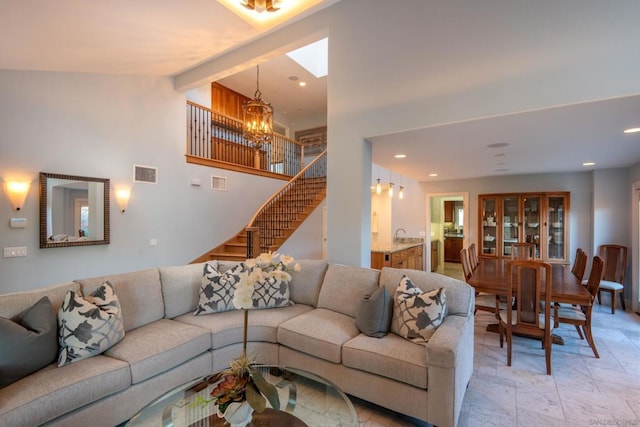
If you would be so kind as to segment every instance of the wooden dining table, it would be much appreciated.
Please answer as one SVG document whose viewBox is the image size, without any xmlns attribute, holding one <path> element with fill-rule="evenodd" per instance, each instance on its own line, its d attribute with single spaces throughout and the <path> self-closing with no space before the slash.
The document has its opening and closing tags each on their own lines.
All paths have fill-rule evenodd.
<svg viewBox="0 0 640 427">
<path fill-rule="evenodd" d="M 467 280 L 468 284 L 474 287 L 476 291 L 503 296 L 507 296 L 509 279 L 508 263 L 511 259 L 484 257 L 480 257 L 478 266 L 473 271 L 471 277 Z M 581 284 L 581 280 L 572 273 L 570 265 L 558 264 L 551 264 L 552 270 L 551 301 L 561 303 L 580 305 L 591 305 L 591 296 L 586 287 Z M 562 338 L 554 335 L 554 343 L 563 344 Z M 497 325 L 489 325 L 487 330 L 497 331 Z"/>
</svg>

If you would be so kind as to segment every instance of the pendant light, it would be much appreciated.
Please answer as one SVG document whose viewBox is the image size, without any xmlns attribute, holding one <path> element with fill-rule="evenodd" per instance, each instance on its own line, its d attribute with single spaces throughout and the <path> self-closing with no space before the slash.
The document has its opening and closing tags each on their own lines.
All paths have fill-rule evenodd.
<svg viewBox="0 0 640 427">
<path fill-rule="evenodd" d="M 404 187 L 402 186 L 400 186 L 398 196 L 398 198 L 402 200 L 404 197 Z"/>
<path fill-rule="evenodd" d="M 376 187 L 376 194 L 379 195 L 381 194 L 382 190 L 381 181 L 379 177 L 380 173 L 380 168 L 378 165 L 378 175 Z"/>
<path fill-rule="evenodd" d="M 259 150 L 263 144 L 270 142 L 273 134 L 272 120 L 273 110 L 270 104 L 261 99 L 261 93 L 259 89 L 259 66 L 257 66 L 256 91 L 253 99 L 243 103 L 243 136 L 247 141 L 251 142 L 256 150 Z"/>
</svg>

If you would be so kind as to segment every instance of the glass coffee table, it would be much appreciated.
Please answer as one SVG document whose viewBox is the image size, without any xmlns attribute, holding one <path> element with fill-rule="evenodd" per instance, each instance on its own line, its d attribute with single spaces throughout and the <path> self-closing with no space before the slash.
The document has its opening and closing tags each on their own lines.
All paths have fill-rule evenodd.
<svg viewBox="0 0 640 427">
<path fill-rule="evenodd" d="M 355 427 L 359 426 L 358 416 L 349 398 L 333 384 L 314 374 L 299 369 L 262 365 L 257 367 L 267 381 L 274 385 L 278 391 L 280 400 L 280 408 L 268 408 L 261 413 L 254 412 L 250 426 L 336 426 Z M 200 426 L 229 426 L 224 418 L 219 418 L 216 414 L 216 405 L 212 403 L 204 404 L 199 403 L 199 398 L 210 399 L 210 392 L 214 386 L 209 380 L 210 377 L 203 377 L 175 388 L 146 406 L 135 415 L 126 425 L 131 426 L 172 426 L 177 427 Z"/>
</svg>

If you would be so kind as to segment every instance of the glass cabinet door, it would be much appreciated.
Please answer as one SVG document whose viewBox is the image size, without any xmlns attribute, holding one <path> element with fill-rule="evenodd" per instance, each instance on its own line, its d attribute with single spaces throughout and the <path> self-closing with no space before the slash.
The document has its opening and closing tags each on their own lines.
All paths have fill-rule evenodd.
<svg viewBox="0 0 640 427">
<path fill-rule="evenodd" d="M 565 203 L 565 196 L 548 196 L 547 221 L 548 226 L 547 257 L 552 260 L 562 260 L 566 259 L 566 251 L 565 244 L 566 230 L 565 226 L 566 222 Z"/>
<path fill-rule="evenodd" d="M 498 201 L 497 197 L 487 197 L 481 199 L 481 216 L 480 220 L 482 232 L 480 242 L 481 251 L 479 252 L 483 255 L 491 255 L 495 256 L 497 253 L 496 247 L 498 240 L 497 223 L 498 205 Z"/>
<path fill-rule="evenodd" d="M 527 196 L 523 198 L 523 209 L 524 219 L 523 223 L 524 231 L 524 238 L 526 242 L 535 243 L 536 247 L 535 254 L 535 258 L 540 258 L 540 240 L 541 220 L 545 219 L 541 215 L 540 210 L 542 209 L 540 196 Z"/>
<path fill-rule="evenodd" d="M 512 253 L 512 245 L 519 241 L 519 211 L 518 207 L 519 203 L 519 197 L 515 195 L 513 196 L 503 196 L 502 199 L 502 249 L 502 256 L 510 257 Z"/>
</svg>

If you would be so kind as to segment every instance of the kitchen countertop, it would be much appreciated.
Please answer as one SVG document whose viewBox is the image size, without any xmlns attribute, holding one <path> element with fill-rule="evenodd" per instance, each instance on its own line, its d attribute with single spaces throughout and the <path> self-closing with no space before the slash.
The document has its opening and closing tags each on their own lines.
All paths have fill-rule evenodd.
<svg viewBox="0 0 640 427">
<path fill-rule="evenodd" d="M 444 237 L 449 238 L 462 238 L 465 236 L 462 234 L 450 233 L 446 233 L 445 232 Z"/>
<path fill-rule="evenodd" d="M 418 246 L 424 245 L 424 242 L 397 242 L 399 243 L 394 243 L 390 245 L 383 246 L 377 247 L 372 247 L 370 252 L 381 253 L 391 253 L 407 249 Z"/>
</svg>

